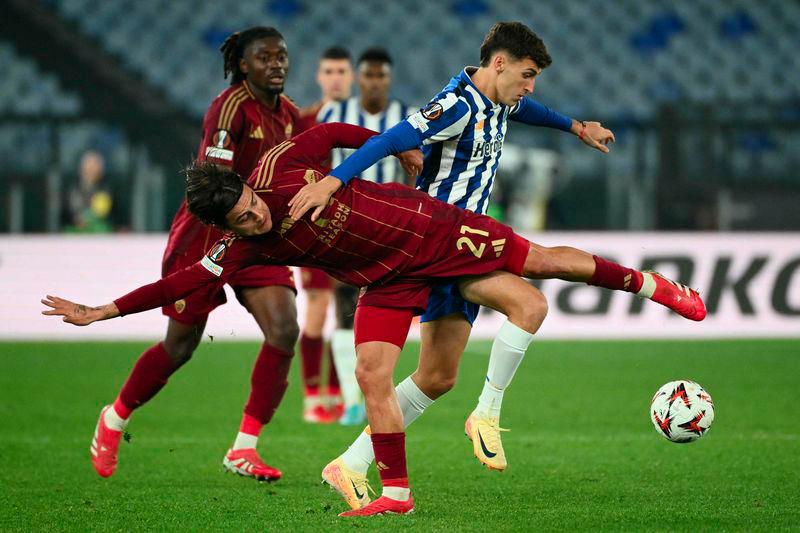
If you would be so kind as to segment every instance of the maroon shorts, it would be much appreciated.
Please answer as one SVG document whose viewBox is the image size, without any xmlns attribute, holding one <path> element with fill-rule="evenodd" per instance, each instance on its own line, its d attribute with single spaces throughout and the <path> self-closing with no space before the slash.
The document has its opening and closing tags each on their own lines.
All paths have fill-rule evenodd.
<svg viewBox="0 0 800 533">
<path fill-rule="evenodd" d="M 301 287 L 305 290 L 315 289 L 328 290 L 334 289 L 333 288 L 332 278 L 328 274 L 321 270 L 315 268 L 301 267 Z"/>
<path fill-rule="evenodd" d="M 515 233 L 511 227 L 498 222 L 490 217 L 469 211 L 460 211 L 455 219 L 444 223 L 431 223 L 425 235 L 425 241 L 407 267 L 403 269 L 403 274 L 384 283 L 368 286 L 359 299 L 359 306 L 412 309 L 415 314 L 421 314 L 426 308 L 431 283 L 440 280 L 486 274 L 494 271 L 505 270 L 520 276 L 530 245 L 528 241 Z"/>
<path fill-rule="evenodd" d="M 162 262 L 162 277 L 200 261 L 208 250 L 222 235 L 221 231 L 205 226 L 186 211 L 185 202 L 181 206 L 171 226 L 168 242 Z M 227 301 L 223 284 L 212 284 L 168 306 L 162 307 L 163 314 L 185 324 L 194 324 L 205 320 L 210 312 Z M 259 265 L 245 268 L 235 273 L 228 281 L 241 303 L 241 289 L 255 287 L 284 286 L 296 292 L 292 269 L 285 266 Z"/>
</svg>

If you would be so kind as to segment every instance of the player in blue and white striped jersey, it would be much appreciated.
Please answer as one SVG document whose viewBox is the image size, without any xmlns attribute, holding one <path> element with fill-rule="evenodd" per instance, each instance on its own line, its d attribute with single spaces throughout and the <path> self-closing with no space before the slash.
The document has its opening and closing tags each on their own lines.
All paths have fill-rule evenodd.
<svg viewBox="0 0 800 533">
<path fill-rule="evenodd" d="M 291 214 L 297 219 L 308 209 L 314 209 L 313 219 L 326 204 L 331 194 L 342 185 L 385 156 L 421 146 L 424 154 L 424 165 L 416 186 L 441 200 L 485 214 L 509 120 L 571 132 L 586 145 L 605 153 L 615 136 L 598 122 L 582 122 L 562 115 L 526 97 L 534 88 L 536 76 L 552 62 L 542 40 L 522 23 L 497 23 L 486 36 L 480 50 L 481 67 L 466 67 L 424 108 L 396 126 L 370 140 L 322 180 L 301 190 L 289 204 L 304 206 Z M 455 283 L 434 286 L 422 322 L 422 343 L 419 366 L 415 373 L 397 386 L 396 393 L 405 426 L 417 418 L 427 406 L 453 386 L 459 362 L 479 306 L 464 300 L 460 290 L 468 290 L 470 300 L 501 308 L 505 297 L 491 282 L 459 285 Z M 473 449 L 479 460 L 491 469 L 505 470 L 506 461 L 500 438 L 499 415 L 504 391 L 516 371 L 535 333 L 506 320 L 500 329 L 492 347 L 486 381 L 477 406 L 467 419 L 466 430 L 473 442 Z M 336 469 L 343 480 L 360 487 L 368 467 L 374 458 L 369 435 L 364 431 L 345 453 L 327 466 L 326 471 Z M 350 501 L 348 483 L 337 487 L 351 505 L 362 505 L 363 501 Z M 559 250 L 539 248 L 545 261 Z"/>
<path fill-rule="evenodd" d="M 399 123 L 408 116 L 408 108 L 402 101 L 390 98 L 392 58 L 383 48 L 371 48 L 364 51 L 359 58 L 357 64 L 359 94 L 339 102 L 331 102 L 321 108 L 317 115 L 317 123 L 341 122 L 360 126 L 379 132 L 383 132 Z M 365 180 L 381 183 L 405 181 L 405 177 L 395 157 L 387 157 L 361 172 L 360 177 Z M 332 168 L 336 167 L 355 151 L 348 149 L 335 149 L 332 153 Z"/>
</svg>

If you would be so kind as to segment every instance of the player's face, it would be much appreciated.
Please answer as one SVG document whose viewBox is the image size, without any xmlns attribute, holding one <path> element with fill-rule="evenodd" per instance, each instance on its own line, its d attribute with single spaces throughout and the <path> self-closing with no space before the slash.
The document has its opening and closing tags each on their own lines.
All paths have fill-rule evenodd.
<svg viewBox="0 0 800 533">
<path fill-rule="evenodd" d="M 503 54 L 505 59 L 502 63 L 498 70 L 497 85 L 497 94 L 499 102 L 512 107 L 528 94 L 532 93 L 534 89 L 536 76 L 542 71 L 532 59 L 527 58 L 519 60 L 515 60 L 507 55 Z"/>
<path fill-rule="evenodd" d="M 245 185 L 239 200 L 229 212 L 226 216 L 226 224 L 228 229 L 241 236 L 248 237 L 260 235 L 267 233 L 272 229 L 272 222 L 269 208 L 265 202 L 249 187 Z"/>
<path fill-rule="evenodd" d="M 353 71 L 351 63 L 348 59 L 322 59 L 320 62 L 317 77 L 317 81 L 321 89 L 323 97 L 327 100 L 340 101 L 347 99 L 350 94 L 353 81 Z"/>
<path fill-rule="evenodd" d="M 276 37 L 269 37 L 254 41 L 246 48 L 240 63 L 240 68 L 246 75 L 249 83 L 266 92 L 274 94 L 279 94 L 283 92 L 286 77 L 288 73 L 289 63 L 288 52 L 284 40 Z"/>
<path fill-rule="evenodd" d="M 364 61 L 359 66 L 359 71 L 358 80 L 360 92 L 363 98 L 368 101 L 383 101 L 388 98 L 391 82 L 391 68 L 389 64 L 375 61 Z"/>
</svg>

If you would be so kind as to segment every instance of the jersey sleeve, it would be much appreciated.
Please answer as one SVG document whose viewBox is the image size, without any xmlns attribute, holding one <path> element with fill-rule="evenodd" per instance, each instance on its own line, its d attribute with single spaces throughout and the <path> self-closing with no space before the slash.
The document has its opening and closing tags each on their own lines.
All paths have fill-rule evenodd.
<svg viewBox="0 0 800 533">
<path fill-rule="evenodd" d="M 299 154 L 299 157 L 312 163 L 319 164 L 327 160 L 332 149 L 337 148 L 359 148 L 371 138 L 379 134 L 375 131 L 358 126 L 342 123 L 325 123 L 316 126 L 291 140 L 297 145 L 293 149 L 295 154 Z"/>
<path fill-rule="evenodd" d="M 445 141 L 460 135 L 466 127 L 471 117 L 471 109 L 467 102 L 450 92 L 439 98 L 433 100 L 423 108 L 409 116 L 406 120 L 418 134 L 420 144 L 430 144 Z"/>
<path fill-rule="evenodd" d="M 223 97 L 217 98 L 210 107 L 204 120 L 203 135 L 198 155 L 198 159 L 228 167 L 232 167 L 237 148 L 240 142 L 243 128 L 244 116 L 240 106 L 241 98 L 236 90 Z"/>
<path fill-rule="evenodd" d="M 250 241 L 233 238 L 226 238 L 218 241 L 200 261 L 155 282 L 138 288 L 114 301 L 121 315 L 127 315 L 141 312 L 171 304 L 199 289 L 212 284 L 222 286 L 233 273 L 257 262 L 256 243 Z"/>
<path fill-rule="evenodd" d="M 572 119 L 553 110 L 534 100 L 527 98 L 522 98 L 519 102 L 512 107 L 509 112 L 509 119 L 514 121 L 536 126 L 540 126 L 560 129 L 564 131 L 570 131 L 572 124 Z"/>
</svg>

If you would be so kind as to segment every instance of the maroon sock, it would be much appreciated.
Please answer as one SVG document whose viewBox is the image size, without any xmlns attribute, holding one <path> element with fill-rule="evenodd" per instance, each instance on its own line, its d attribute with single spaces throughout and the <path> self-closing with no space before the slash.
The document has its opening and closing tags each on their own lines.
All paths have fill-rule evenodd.
<svg viewBox="0 0 800 533">
<path fill-rule="evenodd" d="M 587 284 L 616 290 L 620 290 L 630 292 L 637 292 L 641 289 L 643 281 L 642 275 L 639 271 L 625 267 L 616 263 L 607 260 L 601 257 L 593 255 L 596 267 L 594 273 Z"/>
<path fill-rule="evenodd" d="M 300 349 L 302 361 L 302 369 L 303 381 L 306 391 L 306 395 L 317 395 L 319 391 L 321 369 L 323 342 L 322 337 L 316 338 L 309 337 L 303 334 L 300 339 Z"/>
<path fill-rule="evenodd" d="M 328 352 L 328 374 L 327 391 L 329 396 L 336 396 L 340 395 L 340 384 L 333 358 L 333 348 L 331 346 Z"/>
<path fill-rule="evenodd" d="M 251 389 L 249 398 L 245 406 L 244 413 L 265 424 L 270 421 L 281 401 L 288 386 L 287 378 L 293 354 L 285 352 L 265 342 L 262 346 L 252 372 L 251 379 Z"/>
<path fill-rule="evenodd" d="M 398 433 L 372 433 L 371 438 L 375 456 L 376 466 L 379 471 L 381 481 L 384 487 L 389 486 L 409 488 L 408 480 L 405 449 L 405 432 Z"/>
<path fill-rule="evenodd" d="M 158 343 L 145 351 L 136 362 L 127 380 L 120 391 L 118 400 L 128 409 L 127 414 L 144 404 L 159 392 L 167 382 L 169 377 L 176 368 L 174 363 L 164 348 L 163 343 Z M 126 418 L 122 413 L 117 413 Z"/>
</svg>

